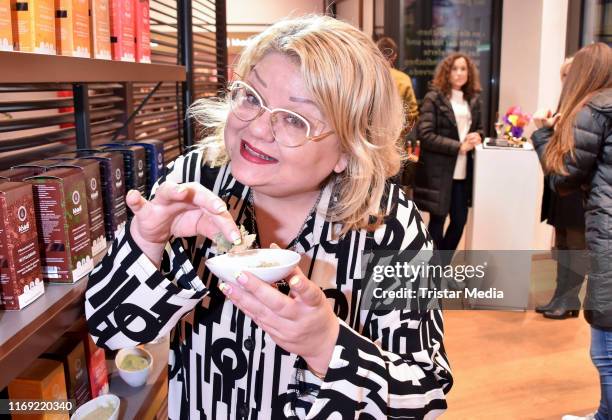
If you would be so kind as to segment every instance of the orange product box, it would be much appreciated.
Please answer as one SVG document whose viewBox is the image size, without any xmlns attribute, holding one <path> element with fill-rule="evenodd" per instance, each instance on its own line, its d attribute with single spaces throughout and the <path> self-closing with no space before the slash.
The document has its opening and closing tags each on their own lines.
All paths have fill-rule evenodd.
<svg viewBox="0 0 612 420">
<path fill-rule="evenodd" d="M 42 400 L 63 401 L 67 400 L 67 395 L 63 364 L 59 361 L 43 359 L 36 359 L 29 367 L 10 382 L 8 388 L 10 399 L 31 400 Z M 13 415 L 17 419 L 56 420 L 69 420 L 68 412 L 39 412 L 39 414 L 35 414 Z"/>
<path fill-rule="evenodd" d="M 10 0 L 0 0 L 0 51 L 13 51 L 13 39 L 11 21 L 11 7 Z"/>
<path fill-rule="evenodd" d="M 54 0 L 11 0 L 11 9 L 13 42 L 16 50 L 24 52 L 31 52 L 45 54 L 56 54 L 55 21 L 54 17 L 55 13 L 55 9 Z"/>
<path fill-rule="evenodd" d="M 56 43 L 57 43 L 58 54 L 64 55 L 90 58 L 89 20 L 89 7 L 88 0 L 55 0 Z"/>
<path fill-rule="evenodd" d="M 112 59 L 111 51 L 110 32 L 110 8 L 109 0 L 89 0 L 90 16 L 90 25 L 92 30 L 91 39 L 91 47 L 92 57 L 98 59 Z"/>
<path fill-rule="evenodd" d="M 135 48 L 134 17 L 134 3 L 129 0 L 111 0 L 110 16 L 111 38 L 111 48 L 113 60 L 135 62 Z"/>
<path fill-rule="evenodd" d="M 136 51 L 136 61 L 142 63 L 151 63 L 150 29 L 150 11 L 149 0 L 134 0 L 135 18 L 135 29 Z"/>
</svg>

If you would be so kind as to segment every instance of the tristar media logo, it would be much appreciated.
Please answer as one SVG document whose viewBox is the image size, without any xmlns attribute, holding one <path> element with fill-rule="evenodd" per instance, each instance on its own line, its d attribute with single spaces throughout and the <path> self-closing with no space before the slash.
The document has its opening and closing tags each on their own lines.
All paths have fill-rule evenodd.
<svg viewBox="0 0 612 420">
<path fill-rule="evenodd" d="M 25 206 L 20 206 L 17 211 L 17 217 L 20 223 L 18 226 L 18 231 L 19 233 L 23 233 L 27 232 L 30 228 L 29 222 L 26 222 L 27 218 L 27 210 Z"/>
</svg>

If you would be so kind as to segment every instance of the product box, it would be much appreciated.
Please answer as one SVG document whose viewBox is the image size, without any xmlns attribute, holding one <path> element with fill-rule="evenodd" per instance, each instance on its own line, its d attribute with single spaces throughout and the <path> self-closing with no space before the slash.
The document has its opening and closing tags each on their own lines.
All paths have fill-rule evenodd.
<svg viewBox="0 0 612 420">
<path fill-rule="evenodd" d="M 10 0 L 0 0 L 0 51 L 13 51 L 13 40 L 11 18 L 11 4 Z"/>
<path fill-rule="evenodd" d="M 55 0 L 55 30 L 57 55 L 72 56 L 74 47 L 73 40 L 73 21 L 72 0 Z"/>
<path fill-rule="evenodd" d="M 39 169 L 40 173 L 45 172 L 49 168 L 55 165 L 57 162 L 56 162 L 52 160 L 38 160 L 40 161 L 35 161 L 22 164 L 13 166 L 11 169 L 26 168 L 30 168 Z"/>
<path fill-rule="evenodd" d="M 29 367 L 10 382 L 8 388 L 9 398 L 13 399 L 28 400 L 40 400 L 63 401 L 67 400 L 66 386 L 63 367 L 61 362 L 53 360 L 43 359 L 37 359 L 32 362 Z M 69 416 L 67 412 L 62 413 L 40 412 L 39 414 L 25 415 L 14 418 L 21 418 L 48 420 L 68 420 Z"/>
<path fill-rule="evenodd" d="M 48 281 L 62 283 L 73 283 L 89 273 L 93 268 L 93 263 L 88 219 L 87 194 L 84 180 L 81 171 L 75 168 L 61 168 L 50 170 L 37 176 L 26 179 L 33 187 L 42 266 L 43 278 Z"/>
<path fill-rule="evenodd" d="M 74 409 L 88 401 L 91 397 L 89 386 L 89 378 L 85 353 L 85 349 L 82 341 L 77 337 L 73 335 L 64 335 L 50 348 L 40 357 L 43 359 L 50 359 L 62 362 L 68 399 L 74 399 L 76 403 Z"/>
<path fill-rule="evenodd" d="M 147 178 L 146 193 L 148 197 L 155 182 L 164 175 L 165 166 L 164 155 L 164 145 L 161 140 L 149 139 L 151 140 L 128 141 L 124 144 L 136 145 L 144 147 L 146 155 L 146 168 Z"/>
<path fill-rule="evenodd" d="M 111 35 L 110 28 L 110 0 L 89 0 L 91 36 L 91 45 L 92 57 L 98 59 L 112 59 L 111 50 L 111 44 L 110 40 Z"/>
<path fill-rule="evenodd" d="M 0 188 L 0 302 L 5 310 L 20 310 L 44 294 L 44 287 L 39 252 L 37 228 L 32 189 L 31 184 L 19 182 L 1 182 Z"/>
<path fill-rule="evenodd" d="M 61 55 L 83 57 L 87 58 L 91 57 L 90 50 L 89 17 L 89 0 L 55 0 L 55 22 L 57 53 Z"/>
<path fill-rule="evenodd" d="M 14 48 L 19 51 L 46 54 L 56 54 L 55 19 L 55 7 L 54 0 L 11 0 L 11 12 Z"/>
<path fill-rule="evenodd" d="M 81 339 L 84 345 L 89 379 L 89 386 L 91 397 L 92 399 L 109 392 L 108 373 L 106 362 L 104 349 L 96 346 L 90 335 L 86 332 L 70 332 L 66 334 Z"/>
<path fill-rule="evenodd" d="M 89 216 L 90 236 L 92 244 L 92 255 L 95 256 L 106 251 L 106 239 L 104 217 L 102 186 L 100 176 L 100 165 L 98 161 L 85 159 L 77 160 L 57 161 L 53 162 L 56 168 L 65 167 L 70 167 L 79 169 L 84 177 L 85 184 L 87 191 L 87 204 Z"/>
<path fill-rule="evenodd" d="M 111 43 L 112 59 L 119 61 L 135 61 L 135 47 L 134 16 L 134 5 L 133 0 L 111 0 L 110 15 Z"/>
<path fill-rule="evenodd" d="M 0 172 L 0 177 L 2 177 L 15 182 L 23 181 L 23 179 L 29 177 L 37 175 L 45 171 L 45 168 L 41 167 L 16 167 L 6 170 Z"/>
<path fill-rule="evenodd" d="M 133 0 L 134 4 L 135 28 L 135 37 L 136 43 L 135 47 L 136 57 L 136 61 L 142 63 L 151 63 L 150 29 L 150 9 L 149 0 Z"/>
<path fill-rule="evenodd" d="M 146 155 L 144 147 L 135 145 L 127 145 L 119 143 L 110 143 L 102 145 L 107 147 L 104 151 L 118 151 L 123 155 L 126 186 L 127 191 L 134 189 L 139 191 L 144 197 L 146 193 L 147 176 L 146 171 Z"/>
<path fill-rule="evenodd" d="M 125 187 L 123 158 L 121 153 L 117 152 L 93 152 L 88 156 L 82 156 L 81 159 L 92 159 L 98 161 L 100 165 L 101 179 L 103 194 L 104 212 L 107 240 L 112 241 L 119 231 L 126 225 L 127 219 L 127 207 L 125 201 L 126 192 Z"/>
</svg>

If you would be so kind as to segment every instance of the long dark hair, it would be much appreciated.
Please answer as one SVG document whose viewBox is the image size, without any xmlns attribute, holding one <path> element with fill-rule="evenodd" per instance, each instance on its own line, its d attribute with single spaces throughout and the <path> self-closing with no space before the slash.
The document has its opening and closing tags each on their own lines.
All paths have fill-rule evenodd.
<svg viewBox="0 0 612 420">
<path fill-rule="evenodd" d="M 430 87 L 437 89 L 449 98 L 450 96 L 452 88 L 450 81 L 450 75 L 453 65 L 457 59 L 464 58 L 467 64 L 468 72 L 468 81 L 462 86 L 462 90 L 467 101 L 471 100 L 476 94 L 480 93 L 482 89 L 480 84 L 479 73 L 478 69 L 474 63 L 466 54 L 459 52 L 449 55 L 437 65 L 434 75 L 434 77 L 430 84 Z"/>
<path fill-rule="evenodd" d="M 552 137 L 546 147 L 544 155 L 544 168 L 547 173 L 554 173 L 566 175 L 565 159 L 568 154 L 573 157 L 574 143 L 574 128 L 577 114 L 593 95 L 604 89 L 612 87 L 612 49 L 604 43 L 598 42 L 584 47 L 575 55 L 563 85 L 557 111 L 560 115 Z"/>
</svg>

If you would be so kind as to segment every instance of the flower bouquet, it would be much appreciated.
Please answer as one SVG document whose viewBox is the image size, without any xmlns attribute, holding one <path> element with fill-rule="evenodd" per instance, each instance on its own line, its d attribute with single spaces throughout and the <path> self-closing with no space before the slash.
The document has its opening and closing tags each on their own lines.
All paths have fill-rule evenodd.
<svg viewBox="0 0 612 420">
<path fill-rule="evenodd" d="M 505 124 L 505 136 L 510 142 L 519 143 L 525 142 L 527 140 L 522 135 L 525 127 L 531 119 L 530 115 L 522 112 L 520 106 L 511 106 L 502 119 Z"/>
</svg>

